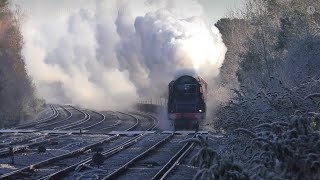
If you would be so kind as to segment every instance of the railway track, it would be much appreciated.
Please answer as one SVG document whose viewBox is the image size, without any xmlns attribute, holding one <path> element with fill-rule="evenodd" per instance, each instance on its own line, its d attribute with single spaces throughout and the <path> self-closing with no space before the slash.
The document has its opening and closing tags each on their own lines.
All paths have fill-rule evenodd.
<svg viewBox="0 0 320 180">
<path fill-rule="evenodd" d="M 96 130 L 98 133 L 102 133 L 104 134 L 109 132 L 115 129 L 118 131 L 145 131 L 146 129 L 150 129 L 155 126 L 157 126 L 157 124 L 153 123 L 158 120 L 154 119 L 150 122 L 153 122 L 151 125 L 151 123 L 147 121 L 149 123 L 146 125 L 141 123 L 146 122 L 146 121 L 139 118 L 138 119 L 139 116 L 134 115 L 130 113 L 118 112 L 113 112 L 115 117 L 116 115 L 115 121 L 112 122 L 114 123 L 108 124 L 104 127 L 96 129 Z"/>
<path fill-rule="evenodd" d="M 104 114 L 94 111 L 90 111 L 96 115 L 100 116 L 101 118 L 102 119 L 96 118 L 94 119 L 96 120 L 89 122 L 91 123 L 86 124 L 84 128 L 82 129 L 85 130 L 95 130 L 96 127 L 100 125 L 106 121 L 106 116 Z M 92 118 L 92 115 L 91 116 Z"/>
<path fill-rule="evenodd" d="M 27 134 L 23 134 L 19 133 L 21 134 L 9 134 L 5 135 L 0 138 L 0 148 L 8 147 L 11 146 L 16 145 L 18 144 L 27 142 L 38 136 L 37 134 L 31 133 Z"/>
<path fill-rule="evenodd" d="M 27 151 L 32 148 L 48 142 L 51 141 L 67 136 L 68 135 L 54 135 L 52 136 L 48 135 L 44 135 L 42 136 L 38 136 L 33 138 L 28 141 L 28 143 L 24 143 L 13 146 L 5 147 L 0 149 L 0 157 L 6 157 L 10 155 L 10 147 L 11 147 L 14 154 L 15 154 Z"/>
<path fill-rule="evenodd" d="M 95 111 L 89 111 L 87 112 L 74 108 L 78 111 L 83 115 L 83 118 L 79 120 L 68 124 L 53 128 L 53 130 L 87 130 L 92 132 L 97 131 L 101 132 L 102 131 L 108 129 L 113 129 L 117 126 L 125 123 L 117 123 L 110 125 L 112 126 L 106 124 L 107 119 L 105 115 L 99 112 Z M 104 126 L 100 126 L 103 122 L 105 126 L 107 125 L 108 127 L 109 128 L 104 128 Z M 132 116 L 125 113 L 117 112 L 119 113 L 123 114 L 121 115 Z M 120 121 L 125 121 L 120 118 L 117 119 Z M 134 119 L 134 123 L 137 124 L 136 121 L 138 120 Z M 126 123 L 131 125 L 132 124 L 128 123 L 130 121 L 126 121 Z M 102 133 L 106 133 L 111 131 L 106 131 Z M 133 128 L 137 127 L 136 126 L 135 124 Z M 94 116 L 98 116 L 99 117 L 94 117 Z M 127 127 L 126 125 L 125 128 Z"/>
<path fill-rule="evenodd" d="M 100 130 L 98 129 L 102 127 L 98 127 L 107 120 L 105 115 L 99 112 L 94 111 L 90 111 L 86 112 L 83 113 L 85 113 L 90 117 L 85 121 L 69 129 L 76 130 L 93 130 L 91 131 Z M 88 113 L 90 112 L 91 114 Z"/>
<path fill-rule="evenodd" d="M 90 115 L 87 113 L 81 110 L 74 107 L 70 106 L 71 107 L 77 111 L 80 112 L 81 116 L 84 116 L 80 119 L 75 121 L 68 122 L 66 125 L 66 121 L 62 122 L 64 124 L 57 127 L 54 127 L 53 130 L 69 130 L 73 128 L 74 127 L 76 127 L 90 120 Z M 71 117 L 70 119 L 67 120 L 70 120 L 71 119 L 72 121 Z"/>
<path fill-rule="evenodd" d="M 191 180 L 197 172 L 198 170 L 199 169 L 190 164 L 191 160 L 193 157 L 193 156 L 197 154 L 200 149 L 196 146 L 197 147 L 193 147 L 184 158 L 182 158 L 180 162 L 175 165 L 173 170 L 164 177 L 163 179 L 171 180 L 180 179 L 185 179 L 186 177 L 190 177 Z"/>
<path fill-rule="evenodd" d="M 131 159 L 120 167 L 111 173 L 106 176 L 102 178 L 103 180 L 119 178 L 120 179 L 131 179 L 135 178 L 152 179 L 161 179 L 167 176 L 172 170 L 182 159 L 185 155 L 192 148 L 193 144 L 185 143 L 179 143 L 185 139 L 185 136 L 180 136 L 172 134 L 169 134 L 161 140 L 156 143 L 138 155 Z M 110 162 L 107 163 L 110 164 Z"/>
<path fill-rule="evenodd" d="M 144 121 L 144 123 L 139 123 L 142 125 L 140 126 L 135 128 L 136 131 L 138 131 L 142 129 L 142 130 L 148 128 L 150 126 L 154 126 L 153 131 L 158 125 L 158 121 L 156 117 L 151 116 L 147 114 L 142 113 L 130 112 L 130 114 L 131 114 L 135 117 L 139 119 L 140 121 Z"/>
<path fill-rule="evenodd" d="M 31 134 L 21 135 L 21 136 L 18 140 L 14 140 L 7 143 L 4 143 L 0 144 L 0 148 L 2 146 L 0 150 L 0 157 L 5 157 L 9 155 L 9 148 L 12 147 L 15 154 L 28 151 L 30 149 L 36 146 L 42 145 L 54 140 L 58 138 L 62 138 L 67 136 L 63 134 L 63 135 L 58 136 L 56 135 L 52 135 L 55 137 L 53 137 L 49 135 L 38 133 L 33 133 Z M 94 122 L 86 126 L 83 126 L 83 130 L 90 129 L 98 125 L 106 120 L 106 116 L 102 114 L 97 112 L 93 112 L 102 117 L 102 119 L 96 122 Z M 84 120 L 87 120 L 88 116 L 86 116 L 82 119 L 81 119 L 75 123 L 68 124 L 63 128 L 59 129 L 62 130 L 69 129 L 69 127 L 77 127 L 76 123 L 82 124 Z M 135 124 L 131 127 L 127 129 L 128 131 L 133 129 L 134 128 L 138 125 L 137 121 L 135 119 Z M 67 119 L 71 117 L 72 113 L 69 111 L 67 111 L 71 113 L 67 118 Z M 51 123 L 50 126 L 53 124 L 55 123 Z"/>
<path fill-rule="evenodd" d="M 18 134 L 14 134 L 14 135 L 10 134 L 6 135 L 7 139 L 8 142 L 4 142 L 0 144 L 1 149 L 0 150 L 0 157 L 5 157 L 9 155 L 9 149 L 12 148 L 13 152 L 14 153 L 18 153 L 28 151 L 29 149 L 39 145 L 44 144 L 57 138 L 66 137 L 63 135 L 49 135 L 38 132 L 40 131 L 39 126 L 49 123 L 55 123 L 50 121 L 56 118 L 60 115 L 57 110 L 55 106 L 51 105 L 51 107 L 54 113 L 48 117 L 38 121 L 31 123 L 27 125 L 23 125 L 24 128 L 34 126 L 39 131 L 35 131 L 31 133 Z M 65 107 L 61 106 L 62 110 Z"/>
<path fill-rule="evenodd" d="M 194 143 L 187 143 L 176 153 L 156 175 L 152 178 L 153 180 L 160 179 L 162 180 L 169 176 L 175 168 L 179 165 L 192 149 L 194 147 Z"/>
<path fill-rule="evenodd" d="M 122 127 L 118 127 L 120 128 L 117 130 L 123 131 L 121 130 L 128 131 L 132 131 L 136 129 L 139 125 L 140 124 L 140 120 L 134 116 L 130 114 L 121 112 L 117 112 L 118 116 L 118 119 L 120 119 L 122 124 Z M 119 116 L 123 116 L 128 117 L 127 118 L 123 118 L 123 117 L 122 118 Z M 128 121 L 128 118 L 129 117 L 132 121 Z"/>
<path fill-rule="evenodd" d="M 50 179 L 62 176 L 64 174 L 73 170 L 81 164 L 85 164 L 90 163 L 91 160 L 84 152 L 90 151 L 96 147 L 104 145 L 112 140 L 122 137 L 118 135 L 114 135 L 93 144 L 74 150 L 70 152 L 41 161 L 19 169 L 2 175 L 0 178 L 14 179 L 18 179 L 22 177 L 26 177 L 30 176 L 30 178 L 34 178 L 36 175 L 38 180 L 40 178 L 33 172 L 38 172 L 42 168 L 48 168 L 47 166 L 53 165 L 53 164 L 58 162 L 62 163 L 66 161 L 66 159 L 75 159 L 76 163 L 71 160 L 71 165 L 67 165 L 67 167 L 63 167 L 57 171 L 44 177 Z M 143 132 L 142 134 L 136 135 L 128 140 L 115 147 L 111 147 L 103 153 L 106 155 L 118 152 L 136 143 L 145 137 L 147 135 Z M 127 115 L 133 118 L 135 122 L 132 126 L 126 129 L 128 131 L 132 130 L 138 127 L 140 122 L 136 117 L 126 113 L 122 113 L 123 115 Z M 148 127 L 148 129 L 143 129 L 146 131 L 151 130 L 156 127 L 156 123 Z M 42 173 L 40 177 L 44 176 Z M 80 158 L 79 160 L 79 156 L 81 156 Z"/>
<path fill-rule="evenodd" d="M 81 116 L 80 120 L 68 124 L 62 127 L 60 126 L 54 128 L 61 130 L 85 130 L 92 131 L 92 134 L 74 135 L 69 135 L 65 134 L 56 136 L 54 140 L 48 140 L 37 137 L 45 142 L 38 141 L 35 145 L 24 146 L 22 138 L 21 140 L 22 148 L 15 153 L 24 152 L 23 155 L 18 155 L 25 161 L 31 157 L 40 156 L 39 159 L 32 159 L 29 164 L 22 163 L 16 166 L 17 170 L 10 170 L 1 175 L 0 179 L 90 179 L 94 178 L 101 179 L 165 179 L 163 178 L 175 179 L 175 171 L 183 172 L 188 166 L 184 159 L 190 158 L 190 152 L 195 152 L 193 144 L 186 142 L 180 142 L 191 135 L 167 134 L 150 133 L 147 131 L 156 130 L 158 123 L 157 118 L 149 114 L 138 112 L 122 113 L 124 112 L 108 112 L 107 114 L 91 111 L 85 111 L 79 110 Z M 104 161 L 99 168 L 92 162 L 92 158 L 98 151 L 102 154 Z M 124 133 L 125 135 L 117 134 L 108 136 L 96 134 L 95 131 L 109 133 L 112 129 L 123 131 L 134 131 L 131 133 Z M 40 145 L 45 145 L 48 153 L 38 153 L 36 148 Z M 97 140 L 95 142 L 87 143 L 82 142 L 87 142 L 84 138 Z M 73 115 L 71 111 L 69 115 L 66 110 L 67 118 Z M 43 123 L 39 130 L 46 127 Z M 0 165 L 1 163 L 1 148 L 0 150 Z M 185 163 L 185 166 L 181 166 L 181 163 Z M 52 122 L 47 123 L 53 126 Z M 34 138 L 30 135 L 29 139 Z"/>
<path fill-rule="evenodd" d="M 93 115 L 101 117 L 98 122 L 86 128 L 85 130 L 88 130 L 87 133 L 91 134 L 105 134 L 109 132 L 113 129 L 122 125 L 123 123 L 122 121 L 116 113 L 116 112 L 111 111 L 101 112 L 92 111 Z"/>
<path fill-rule="evenodd" d="M 57 120 L 56 120 L 52 122 L 46 122 L 36 125 L 35 128 L 39 130 L 50 129 L 52 129 L 49 127 L 55 127 L 57 124 L 65 122 L 72 118 L 73 115 L 72 112 L 67 109 L 63 106 L 60 106 L 63 111 L 65 112 L 66 116 L 67 117 Z"/>
<path fill-rule="evenodd" d="M 60 114 L 57 109 L 54 105 L 50 105 L 50 107 L 53 113 L 48 117 L 45 117 L 27 124 L 25 124 L 15 127 L 15 129 L 24 129 L 31 128 L 37 125 L 48 122 L 55 120 Z"/>
<path fill-rule="evenodd" d="M 104 162 L 99 169 L 93 165 L 91 160 L 84 163 L 78 165 L 77 168 L 78 172 L 74 171 L 68 176 L 66 176 L 66 179 L 75 179 L 82 178 L 86 179 L 95 176 L 96 173 L 100 179 L 118 168 L 120 168 L 126 164 L 128 160 L 134 158 L 138 154 L 142 153 L 153 146 L 158 142 L 162 142 L 168 135 L 153 136 L 145 134 L 140 134 L 119 145 L 105 151 L 101 153 L 104 157 Z M 93 174 L 91 174 L 93 169 Z M 52 179 L 54 178 L 49 178 Z"/>
</svg>

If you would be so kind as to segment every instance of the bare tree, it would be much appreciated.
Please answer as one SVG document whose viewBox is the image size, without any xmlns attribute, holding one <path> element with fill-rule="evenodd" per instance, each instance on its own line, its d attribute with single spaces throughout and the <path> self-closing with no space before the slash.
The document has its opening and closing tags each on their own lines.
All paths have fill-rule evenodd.
<svg viewBox="0 0 320 180">
<path fill-rule="evenodd" d="M 34 91 L 35 91 L 34 87 L 28 75 L 25 67 L 25 63 L 23 57 L 21 53 L 23 44 L 23 38 L 20 32 L 20 27 L 19 12 L 12 12 L 8 7 L 8 1 L 2 0 L 0 2 L 0 72 L 0 112 L 6 117 L 10 117 L 9 119 L 7 118 L 6 122 L 0 120 L 0 124 L 1 122 L 3 127 L 3 125 L 9 124 L 13 125 L 19 121 L 19 115 L 22 113 L 32 112 L 36 111 L 37 107 L 37 102 Z"/>
</svg>

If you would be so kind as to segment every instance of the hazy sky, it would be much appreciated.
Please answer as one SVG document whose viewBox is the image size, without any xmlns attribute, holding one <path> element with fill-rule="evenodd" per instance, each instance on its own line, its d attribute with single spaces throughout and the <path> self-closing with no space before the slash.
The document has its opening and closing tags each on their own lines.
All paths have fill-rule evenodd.
<svg viewBox="0 0 320 180">
<path fill-rule="evenodd" d="M 226 48 L 222 41 L 221 36 L 217 28 L 208 26 L 207 19 L 202 16 L 206 13 L 211 25 L 226 15 L 228 11 L 240 6 L 241 0 L 96 0 L 60 0 L 58 4 L 56 0 L 11 0 L 18 4 L 25 16 L 21 29 L 24 39 L 23 54 L 26 60 L 27 68 L 34 81 L 40 96 L 53 103 L 64 103 L 85 106 L 94 109 L 101 109 L 119 107 L 123 107 L 136 100 L 140 97 L 159 97 L 163 95 L 168 83 L 180 72 L 189 69 L 211 82 L 217 75 L 224 58 Z"/>
<path fill-rule="evenodd" d="M 223 17 L 227 14 L 229 10 L 237 8 L 240 8 L 244 0 L 196 0 L 198 1 L 202 4 L 205 11 L 207 15 L 210 19 L 210 21 L 214 23 L 216 21 Z M 25 7 L 32 7 L 37 6 L 44 3 L 38 3 L 42 1 L 43 0 L 29 0 L 25 2 L 27 3 L 23 3 Z M 46 4 L 50 4 L 54 6 L 58 6 L 62 4 L 57 3 L 54 1 L 46 1 Z M 22 0 L 16 0 L 12 2 L 18 2 L 18 4 L 22 4 Z M 65 4 L 66 3 L 73 2 L 71 1 L 62 2 Z M 85 1 L 80 1 L 81 3 Z M 160 1 L 162 0 L 158 0 L 156 1 Z"/>
<path fill-rule="evenodd" d="M 211 19 L 209 20 L 214 22 L 218 20 L 222 17 L 223 17 L 227 14 L 229 10 L 236 8 L 240 8 L 243 1 L 244 0 L 198 0 L 202 3 L 207 15 L 207 16 Z"/>
</svg>

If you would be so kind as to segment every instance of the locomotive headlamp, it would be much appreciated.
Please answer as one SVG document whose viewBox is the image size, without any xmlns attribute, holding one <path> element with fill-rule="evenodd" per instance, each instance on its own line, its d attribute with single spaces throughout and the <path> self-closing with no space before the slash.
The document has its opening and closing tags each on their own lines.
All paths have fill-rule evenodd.
<svg viewBox="0 0 320 180">
<path fill-rule="evenodd" d="M 200 112 L 202 112 L 201 108 L 199 111 Z"/>
</svg>

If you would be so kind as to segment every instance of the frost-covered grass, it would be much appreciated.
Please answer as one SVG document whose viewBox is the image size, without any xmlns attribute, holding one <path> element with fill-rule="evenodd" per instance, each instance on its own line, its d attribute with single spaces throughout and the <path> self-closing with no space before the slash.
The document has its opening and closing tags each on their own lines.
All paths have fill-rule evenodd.
<svg viewBox="0 0 320 180">
<path fill-rule="evenodd" d="M 193 142 L 194 142 L 201 147 L 198 152 L 192 157 L 191 162 L 193 165 L 199 167 L 197 174 L 195 175 L 193 179 L 199 179 L 197 178 L 206 179 L 236 179 L 241 180 L 248 179 L 248 174 L 245 172 L 243 167 L 239 164 L 235 162 L 232 156 L 227 158 L 222 156 L 216 151 L 212 148 L 209 147 L 208 142 L 208 138 L 204 138 L 203 136 L 199 135 L 195 138 L 187 140 Z"/>
<path fill-rule="evenodd" d="M 226 143 L 225 151 L 218 153 L 210 148 L 205 142 L 205 138 L 199 138 L 199 143 L 202 148 L 194 159 L 199 168 L 199 172 L 195 176 L 195 178 L 229 179 L 316 179 L 320 177 L 320 100 L 319 94 L 320 86 L 320 80 L 310 80 L 294 88 L 288 88 L 283 85 L 282 82 L 274 78 L 270 78 L 274 86 L 250 96 L 242 91 L 235 91 L 237 95 L 225 106 L 221 108 L 215 120 L 215 128 L 226 130 Z"/>
<path fill-rule="evenodd" d="M 320 175 L 320 90 L 320 53 L 320 36 L 319 32 L 320 12 L 308 13 L 306 9 L 311 6 L 320 10 L 320 2 L 316 0 L 294 0 L 286 1 L 246 0 L 244 6 L 239 15 L 235 11 L 233 16 L 219 20 L 216 25 L 222 34 L 224 42 L 228 49 L 224 63 L 221 68 L 220 77 L 220 85 L 227 90 L 234 88 L 234 95 L 226 103 L 222 102 L 220 107 L 214 110 L 214 127 L 217 132 L 225 132 L 224 150 L 217 154 L 223 159 L 228 159 L 232 157 L 233 161 L 241 166 L 242 170 L 248 174 L 248 179 L 319 179 Z"/>
</svg>

